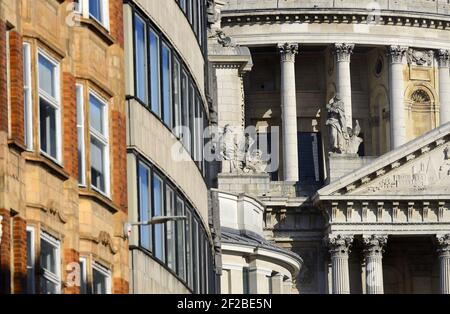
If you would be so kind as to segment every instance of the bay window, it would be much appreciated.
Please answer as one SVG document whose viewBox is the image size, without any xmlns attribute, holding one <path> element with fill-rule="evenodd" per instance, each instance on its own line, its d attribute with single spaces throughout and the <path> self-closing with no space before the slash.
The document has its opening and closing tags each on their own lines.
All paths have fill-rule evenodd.
<svg viewBox="0 0 450 314">
<path fill-rule="evenodd" d="M 100 24 L 105 28 L 109 30 L 109 0 L 75 0 L 74 11 L 80 14 L 87 19 L 89 18 L 94 20 Z"/>
<path fill-rule="evenodd" d="M 39 50 L 38 57 L 38 72 L 39 106 L 39 113 L 40 149 L 43 154 L 58 162 L 61 162 L 61 117 L 60 108 L 61 104 L 60 99 L 60 76 L 59 63 L 48 56 L 43 52 Z"/>
<path fill-rule="evenodd" d="M 109 153 L 108 124 L 107 103 L 93 92 L 91 91 L 89 96 L 90 118 L 90 141 L 91 183 L 93 188 L 106 195 L 109 196 Z"/>
<path fill-rule="evenodd" d="M 61 289 L 60 261 L 61 260 L 60 253 L 60 242 L 56 239 L 46 233 L 41 232 L 40 251 L 40 255 L 41 277 L 40 279 L 41 293 L 46 294 L 56 294 L 60 293 Z"/>
</svg>

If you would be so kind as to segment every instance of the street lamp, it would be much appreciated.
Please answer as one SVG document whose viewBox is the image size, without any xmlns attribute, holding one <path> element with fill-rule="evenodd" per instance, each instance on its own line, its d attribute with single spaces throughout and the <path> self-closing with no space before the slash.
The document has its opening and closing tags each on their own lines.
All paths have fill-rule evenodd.
<svg viewBox="0 0 450 314">
<path fill-rule="evenodd" d="M 188 218 L 185 216 L 155 216 L 148 221 L 136 222 L 132 223 L 128 222 L 124 224 L 124 234 L 125 238 L 129 238 L 130 234 L 131 236 L 132 227 L 135 226 L 153 225 L 158 224 L 163 224 L 167 222 L 185 220 Z"/>
</svg>

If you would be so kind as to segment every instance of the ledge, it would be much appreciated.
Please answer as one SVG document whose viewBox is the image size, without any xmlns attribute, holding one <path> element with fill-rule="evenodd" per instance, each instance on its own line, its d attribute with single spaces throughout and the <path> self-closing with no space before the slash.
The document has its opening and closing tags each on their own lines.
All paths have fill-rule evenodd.
<svg viewBox="0 0 450 314">
<path fill-rule="evenodd" d="M 65 181 L 69 179 L 70 178 L 70 174 L 64 170 L 62 166 L 57 164 L 53 161 L 41 155 L 35 155 L 35 153 L 31 152 L 26 152 L 25 154 L 24 152 L 24 157 L 27 162 L 34 163 L 38 164 L 44 168 L 46 168 L 50 172 L 54 174 L 62 180 Z"/>
<path fill-rule="evenodd" d="M 81 25 L 87 26 L 87 27 L 105 41 L 108 45 L 112 45 L 115 43 L 115 39 L 111 36 L 108 30 L 102 25 L 98 22 L 92 19 L 88 19 L 81 17 L 80 16 L 80 21 Z"/>
<path fill-rule="evenodd" d="M 113 203 L 112 200 L 95 191 L 88 188 L 80 187 L 79 190 L 79 196 L 82 197 L 90 199 L 96 202 L 102 206 L 107 208 L 111 213 L 115 213 L 120 212 L 121 208 Z"/>
</svg>

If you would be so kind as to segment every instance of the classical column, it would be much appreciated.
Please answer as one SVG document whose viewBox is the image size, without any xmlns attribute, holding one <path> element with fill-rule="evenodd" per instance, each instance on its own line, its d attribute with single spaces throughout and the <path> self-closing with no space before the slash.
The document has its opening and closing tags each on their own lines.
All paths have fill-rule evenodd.
<svg viewBox="0 0 450 314">
<path fill-rule="evenodd" d="M 440 125 L 450 122 L 450 51 L 441 49 L 437 52 L 437 56 L 439 68 L 439 82 L 440 112 Z"/>
<path fill-rule="evenodd" d="M 384 294 L 383 276 L 382 259 L 383 257 L 384 247 L 387 241 L 387 235 L 372 235 L 370 236 L 363 236 L 365 264 L 366 266 L 366 290 L 367 294 Z"/>
<path fill-rule="evenodd" d="M 353 241 L 353 236 L 330 235 L 328 239 L 328 243 L 329 249 L 331 255 L 332 269 L 332 294 L 350 294 L 349 270 L 349 266 L 348 262 L 350 246 Z"/>
<path fill-rule="evenodd" d="M 395 46 L 391 46 L 388 50 L 388 54 L 390 57 L 390 114 L 391 140 L 391 150 L 403 145 L 406 141 L 405 106 L 404 105 L 404 90 L 403 69 L 404 65 L 403 61 L 407 51 L 407 47 Z"/>
<path fill-rule="evenodd" d="M 336 43 L 333 48 L 333 51 L 336 58 L 336 81 L 337 93 L 340 97 L 343 102 L 344 102 L 347 127 L 353 129 L 352 120 L 353 119 L 352 112 L 352 99 L 351 80 L 351 76 L 350 65 L 351 55 L 353 54 L 354 44 L 340 43 Z"/>
<path fill-rule="evenodd" d="M 437 237 L 438 251 L 440 263 L 440 290 L 441 294 L 450 294 L 450 233 L 445 235 L 438 235 Z"/>
<path fill-rule="evenodd" d="M 295 56 L 298 52 L 298 45 L 296 44 L 285 43 L 278 45 L 281 57 L 281 100 L 282 114 L 283 146 L 284 170 L 284 181 L 297 182 L 299 179 L 298 154 L 297 114 L 295 72 Z"/>
</svg>

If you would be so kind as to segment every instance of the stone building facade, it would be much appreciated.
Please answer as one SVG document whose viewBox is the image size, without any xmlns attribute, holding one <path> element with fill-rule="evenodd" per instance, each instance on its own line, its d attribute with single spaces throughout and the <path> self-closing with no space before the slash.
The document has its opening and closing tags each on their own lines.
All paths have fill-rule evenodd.
<svg viewBox="0 0 450 314">
<path fill-rule="evenodd" d="M 215 0 L 216 36 L 210 40 L 209 58 L 216 74 L 217 102 L 216 112 L 219 130 L 237 128 L 234 137 L 240 139 L 247 131 L 247 145 L 241 158 L 239 154 L 229 157 L 234 150 L 224 149 L 224 158 L 217 182 L 218 191 L 251 196 L 264 205 L 264 231 L 266 239 L 298 254 L 304 263 L 295 283 L 295 291 L 305 293 L 449 293 L 449 175 L 448 171 L 450 87 L 449 56 L 450 43 L 449 4 L 445 1 L 299 1 L 261 1 Z M 254 171 L 252 150 L 265 148 L 267 171 Z M 243 129 L 254 126 L 253 133 Z"/>
<path fill-rule="evenodd" d="M 1 221 L 2 227 L 0 250 L 0 293 L 129 293 L 128 242 L 123 235 L 123 225 L 127 218 L 126 163 L 126 121 L 124 79 L 124 47 L 122 1 L 2 0 L 0 4 L 0 130 Z"/>
</svg>

